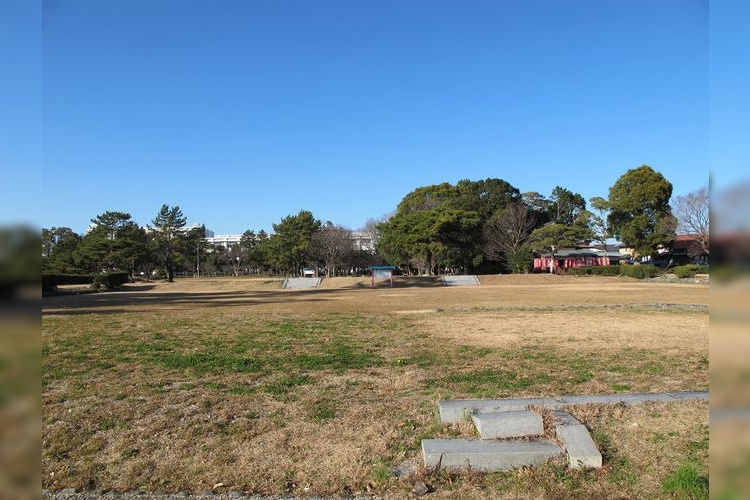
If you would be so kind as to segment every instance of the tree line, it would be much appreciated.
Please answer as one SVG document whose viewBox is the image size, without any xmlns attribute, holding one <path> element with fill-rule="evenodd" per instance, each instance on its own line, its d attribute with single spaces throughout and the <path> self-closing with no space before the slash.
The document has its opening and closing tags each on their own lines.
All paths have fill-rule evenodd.
<svg viewBox="0 0 750 500">
<path fill-rule="evenodd" d="M 127 271 L 131 277 L 143 276 L 148 280 L 154 275 L 173 281 L 175 275 L 258 274 L 292 275 L 309 266 L 324 267 L 327 275 L 334 276 L 341 273 L 343 268 L 360 269 L 379 262 L 376 252 L 356 249 L 352 233 L 348 229 L 315 219 L 311 212 L 303 210 L 296 215 L 287 216 L 273 226 L 274 232 L 270 235 L 264 231 L 245 230 L 238 244 L 229 246 L 210 244 L 205 238 L 205 227 L 186 228 L 186 219 L 179 206 L 164 205 L 148 226 L 140 227 L 128 212 L 108 211 L 91 218 L 91 226 L 83 236 L 66 227 L 42 228 L 42 270 L 44 274 L 95 274 Z"/>
<path fill-rule="evenodd" d="M 125 270 L 132 276 L 158 274 L 171 281 L 178 274 L 255 274 L 295 275 L 307 267 L 322 268 L 328 277 L 357 271 L 374 264 L 391 264 L 411 273 L 430 274 L 445 272 L 479 273 L 500 272 L 529 272 L 534 254 L 549 254 L 587 242 L 597 242 L 606 249 L 608 240 L 614 237 L 640 256 L 652 255 L 660 246 L 668 247 L 674 238 L 679 223 L 694 233 L 705 232 L 705 247 L 708 254 L 708 208 L 707 189 L 678 198 L 674 214 L 670 202 L 673 186 L 663 175 L 646 165 L 626 171 L 609 190 L 608 198 L 596 197 L 586 201 L 580 194 L 558 185 L 547 196 L 536 192 L 523 192 L 502 179 L 469 180 L 419 187 L 406 195 L 390 217 L 369 221 L 363 230 L 375 248 L 359 249 L 350 229 L 317 219 L 306 209 L 273 225 L 273 232 L 246 230 L 238 244 L 227 247 L 209 244 L 205 239 L 205 227 L 186 229 L 186 218 L 178 206 L 163 205 L 149 225 L 141 228 L 127 212 L 107 211 L 92 219 L 90 229 L 82 236 L 66 227 L 43 228 L 42 265 L 44 273 L 99 273 Z"/>
</svg>

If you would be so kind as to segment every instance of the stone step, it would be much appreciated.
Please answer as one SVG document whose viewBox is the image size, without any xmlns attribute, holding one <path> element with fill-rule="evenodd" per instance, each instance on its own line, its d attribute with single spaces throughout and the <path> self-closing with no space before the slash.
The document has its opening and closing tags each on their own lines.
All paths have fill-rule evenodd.
<svg viewBox="0 0 750 500">
<path fill-rule="evenodd" d="M 543 420 L 541 415 L 532 411 L 508 411 L 504 412 L 497 412 L 476 414 L 472 415 L 472 419 L 480 435 L 481 439 L 499 439 L 529 436 L 535 436 L 544 434 Z"/>
<path fill-rule="evenodd" d="M 290 278 L 286 279 L 283 283 L 282 288 L 287 289 L 309 289 L 318 288 L 322 278 L 311 278 L 299 277 L 297 278 Z"/>
<path fill-rule="evenodd" d="M 590 467 L 591 468 L 602 468 L 602 457 L 588 430 L 585 426 L 569 413 L 561 410 L 553 411 L 555 422 L 555 430 L 557 438 L 562 443 L 568 458 L 569 466 L 574 469 Z"/>
<path fill-rule="evenodd" d="M 443 284 L 447 286 L 477 286 L 481 284 L 478 277 L 474 275 L 446 275 L 442 277 Z"/>
<path fill-rule="evenodd" d="M 433 468 L 438 467 L 450 470 L 469 469 L 485 472 L 492 472 L 505 471 L 524 466 L 539 465 L 552 459 L 564 455 L 562 449 L 553 441 L 546 439 L 539 439 L 519 441 L 477 440 L 451 439 L 447 440 L 435 439 L 422 440 L 422 448 L 425 466 Z"/>
</svg>

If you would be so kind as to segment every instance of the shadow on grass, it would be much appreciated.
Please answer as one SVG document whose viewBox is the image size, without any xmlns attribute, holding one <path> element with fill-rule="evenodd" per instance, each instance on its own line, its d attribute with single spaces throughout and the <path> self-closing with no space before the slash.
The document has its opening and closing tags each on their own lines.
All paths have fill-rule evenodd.
<svg viewBox="0 0 750 500">
<path fill-rule="evenodd" d="M 152 312 L 155 305 L 163 306 L 189 304 L 193 307 L 214 307 L 251 306 L 255 304 L 291 303 L 299 300 L 324 302 L 340 293 L 348 293 L 354 290 L 371 290 L 369 283 L 359 282 L 349 286 L 332 289 L 288 290 L 277 289 L 267 290 L 198 292 L 151 292 L 156 284 L 128 285 L 123 290 L 100 293 L 59 293 L 42 298 L 42 313 L 46 315 L 103 314 L 114 314 L 124 312 L 119 308 L 128 307 L 128 312 Z M 436 288 L 444 286 L 440 277 L 403 277 L 395 277 L 393 288 Z M 381 283 L 375 289 L 392 289 Z M 145 306 L 141 309 L 130 309 L 139 305 Z"/>
</svg>

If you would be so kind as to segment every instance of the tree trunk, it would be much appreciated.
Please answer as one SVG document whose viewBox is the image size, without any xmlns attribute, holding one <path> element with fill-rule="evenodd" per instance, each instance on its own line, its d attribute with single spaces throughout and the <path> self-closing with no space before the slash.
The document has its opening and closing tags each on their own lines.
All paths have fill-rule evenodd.
<svg viewBox="0 0 750 500">
<path fill-rule="evenodd" d="M 550 274 L 554 274 L 556 265 L 555 256 L 554 250 L 551 254 L 550 265 Z"/>
</svg>

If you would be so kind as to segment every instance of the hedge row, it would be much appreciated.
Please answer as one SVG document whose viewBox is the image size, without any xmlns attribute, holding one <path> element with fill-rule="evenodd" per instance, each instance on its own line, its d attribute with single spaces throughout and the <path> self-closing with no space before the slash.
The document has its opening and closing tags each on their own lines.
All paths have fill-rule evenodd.
<svg viewBox="0 0 750 500">
<path fill-rule="evenodd" d="M 99 289 L 113 289 L 121 286 L 126 283 L 130 282 L 130 278 L 128 272 L 112 272 L 108 273 L 103 273 L 95 276 L 93 280 L 92 288 Z"/>
<path fill-rule="evenodd" d="M 42 290 L 47 291 L 54 290 L 57 286 L 64 285 L 68 285 L 91 284 L 93 281 L 93 276 L 89 275 L 65 274 L 42 274 Z"/>
<path fill-rule="evenodd" d="M 622 276 L 631 277 L 639 279 L 650 278 L 658 276 L 662 273 L 657 267 L 651 264 L 644 264 L 640 265 L 618 265 L 598 266 L 575 268 L 571 268 L 567 270 L 567 274 L 580 276 L 587 275 L 610 276 Z"/>
<path fill-rule="evenodd" d="M 617 276 L 621 274 L 621 265 L 608 265 L 606 266 L 598 266 L 574 268 L 567 269 L 567 274 L 574 275 L 586 275 L 609 276 Z"/>
<path fill-rule="evenodd" d="M 672 269 L 672 272 L 679 278 L 693 278 L 696 274 L 709 272 L 708 266 L 696 265 L 687 265 L 683 266 L 678 266 Z"/>
</svg>

